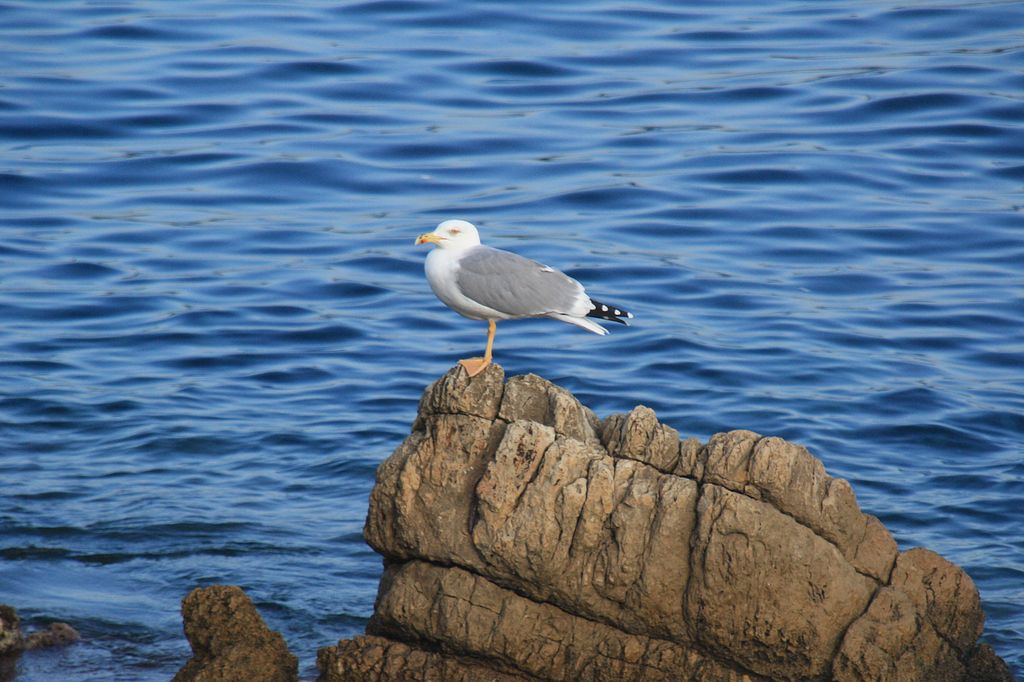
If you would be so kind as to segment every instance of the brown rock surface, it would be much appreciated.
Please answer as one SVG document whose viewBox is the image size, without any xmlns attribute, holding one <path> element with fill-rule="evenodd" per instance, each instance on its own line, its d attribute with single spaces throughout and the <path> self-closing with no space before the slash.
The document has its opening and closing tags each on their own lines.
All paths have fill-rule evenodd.
<svg viewBox="0 0 1024 682">
<path fill-rule="evenodd" d="M 79 633 L 71 626 L 66 623 L 60 622 L 50 624 L 46 630 L 39 631 L 29 634 L 25 639 L 25 648 L 30 650 L 33 649 L 65 646 L 81 639 Z"/>
<path fill-rule="evenodd" d="M 27 635 L 22 631 L 19 617 L 15 608 L 5 604 L 0 604 L 0 658 L 9 657 L 15 657 L 22 652 L 28 650 L 67 645 L 80 640 L 80 635 L 73 627 L 66 623 L 60 622 L 51 623 L 47 629 L 31 633 Z"/>
<path fill-rule="evenodd" d="M 321 673 L 321 679 L 328 679 L 340 682 L 363 682 L 367 680 L 387 680 L 391 682 L 522 682 L 526 678 L 522 674 L 502 672 L 492 663 L 416 648 L 398 641 L 376 636 L 358 636 L 351 640 L 342 640 L 336 646 L 321 648 L 317 658 L 317 665 Z"/>
<path fill-rule="evenodd" d="M 832 656 L 847 627 L 867 608 L 878 583 L 856 571 L 833 545 L 793 519 L 776 511 L 771 505 L 712 484 L 705 484 L 698 508 L 699 519 L 693 555 L 693 579 L 688 587 L 688 617 L 702 641 L 722 657 L 774 678 L 789 679 L 820 676 L 831 667 Z"/>
<path fill-rule="evenodd" d="M 298 679 L 298 664 L 279 633 L 269 630 L 246 594 L 239 587 L 215 585 L 210 587 L 194 589 L 182 602 L 185 634 L 193 650 L 193 656 L 173 678 L 174 682 L 289 682 Z"/>
<path fill-rule="evenodd" d="M 411 434 L 378 469 L 365 529 L 366 540 L 385 557 L 386 568 L 367 635 L 320 650 L 321 680 L 733 680 L 788 679 L 896 680 L 1011 679 L 990 648 L 977 643 L 983 620 L 976 588 L 964 571 L 925 549 L 901 553 L 879 520 L 860 511 L 848 482 L 828 476 L 822 463 L 800 446 L 744 430 L 715 435 L 704 445 L 659 422 L 653 411 L 643 406 L 600 422 L 568 392 L 533 375 L 508 379 L 496 364 L 471 380 L 458 366 L 426 389 Z"/>
<path fill-rule="evenodd" d="M 919 613 L 934 628 L 938 635 L 948 642 L 961 654 L 969 650 L 981 634 L 984 620 L 979 594 L 971 578 L 961 569 L 932 551 L 922 548 L 915 548 L 900 554 L 890 583 L 905 592 Z"/>
<path fill-rule="evenodd" d="M 0 657 L 16 655 L 24 649 L 24 640 L 20 625 L 20 620 L 14 607 L 4 604 L 0 604 Z"/>
</svg>

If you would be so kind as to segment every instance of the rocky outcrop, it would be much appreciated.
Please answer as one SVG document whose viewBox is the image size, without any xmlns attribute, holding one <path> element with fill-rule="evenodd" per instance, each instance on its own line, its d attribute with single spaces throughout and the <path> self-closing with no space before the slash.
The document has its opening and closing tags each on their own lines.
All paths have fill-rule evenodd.
<svg viewBox="0 0 1024 682">
<path fill-rule="evenodd" d="M 799 445 L 745 431 L 717 434 L 706 444 L 681 436 L 644 407 L 601 421 L 565 390 L 533 375 L 505 379 L 500 367 L 493 365 L 472 380 L 457 366 L 426 390 L 411 434 L 378 469 L 365 529 L 366 540 L 385 557 L 385 570 L 367 634 L 320 650 L 321 681 L 364 680 L 900 680 L 1011 679 L 1004 664 L 978 639 L 984 621 L 977 590 L 964 571 L 926 549 L 901 552 L 879 520 L 860 511 L 849 483 L 827 475 L 822 464 Z"/>
<path fill-rule="evenodd" d="M 0 603 L 0 657 L 16 655 L 24 649 L 24 637 L 20 625 L 20 620 L 14 607 Z"/>
<path fill-rule="evenodd" d="M 218 585 L 205 588 L 196 588 L 182 601 L 185 634 L 193 650 L 193 656 L 173 678 L 174 682 L 290 682 L 298 680 L 298 665 L 296 657 L 289 652 L 282 636 L 267 627 L 247 595 L 239 587 Z"/>
<path fill-rule="evenodd" d="M 34 632 L 27 635 L 22 631 L 20 619 L 15 608 L 5 604 L 0 604 L 0 682 L 6 682 L 17 679 L 19 675 L 19 658 L 23 651 L 67 645 L 80 640 L 80 635 L 72 626 L 62 622 L 51 623 L 45 630 Z"/>
<path fill-rule="evenodd" d="M 68 623 L 58 622 L 51 623 L 45 630 L 38 631 L 27 635 L 23 633 L 19 617 L 15 608 L 4 604 L 0 604 L 0 657 L 16 656 L 22 652 L 28 650 L 68 645 L 79 640 L 81 635 Z"/>
<path fill-rule="evenodd" d="M 80 640 L 80 635 L 73 627 L 66 623 L 61 622 L 52 623 L 44 630 L 31 633 L 25 639 L 25 648 L 28 650 L 64 646 Z"/>
</svg>

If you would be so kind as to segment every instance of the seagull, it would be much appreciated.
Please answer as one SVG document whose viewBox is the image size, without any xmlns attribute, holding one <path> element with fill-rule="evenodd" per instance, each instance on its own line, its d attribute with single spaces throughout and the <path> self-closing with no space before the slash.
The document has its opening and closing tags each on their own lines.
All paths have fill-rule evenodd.
<svg viewBox="0 0 1024 682">
<path fill-rule="evenodd" d="M 580 283 L 560 271 L 514 253 L 482 245 L 477 228 L 466 220 L 444 220 L 433 231 L 419 235 L 414 244 L 432 244 L 438 247 L 430 252 L 425 260 L 425 274 L 432 290 L 443 303 L 466 318 L 488 321 L 488 334 L 484 357 L 459 360 L 470 377 L 476 376 L 491 363 L 497 320 L 545 317 L 575 325 L 593 333 L 604 335 L 609 332 L 589 317 L 628 325 L 626 320 L 634 317 L 630 312 L 591 299 Z"/>
</svg>

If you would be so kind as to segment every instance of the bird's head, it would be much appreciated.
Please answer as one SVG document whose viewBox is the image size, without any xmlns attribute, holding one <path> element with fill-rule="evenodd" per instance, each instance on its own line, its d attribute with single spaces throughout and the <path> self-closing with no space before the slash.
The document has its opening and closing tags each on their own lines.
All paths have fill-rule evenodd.
<svg viewBox="0 0 1024 682">
<path fill-rule="evenodd" d="M 467 221 L 454 219 L 441 222 L 434 231 L 419 235 L 416 240 L 417 245 L 427 243 L 436 244 L 439 248 L 450 249 L 462 249 L 481 244 L 476 226 Z"/>
</svg>

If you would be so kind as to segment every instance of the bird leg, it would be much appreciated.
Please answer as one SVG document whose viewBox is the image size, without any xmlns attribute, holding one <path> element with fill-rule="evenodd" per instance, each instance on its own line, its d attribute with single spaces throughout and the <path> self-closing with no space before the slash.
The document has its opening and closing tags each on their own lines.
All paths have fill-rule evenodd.
<svg viewBox="0 0 1024 682">
<path fill-rule="evenodd" d="M 493 343 L 496 331 L 496 321 L 491 318 L 488 322 L 488 337 L 484 357 L 482 358 L 473 358 L 460 360 L 459 363 L 466 370 L 468 377 L 473 377 L 482 372 L 491 363 Z"/>
</svg>

